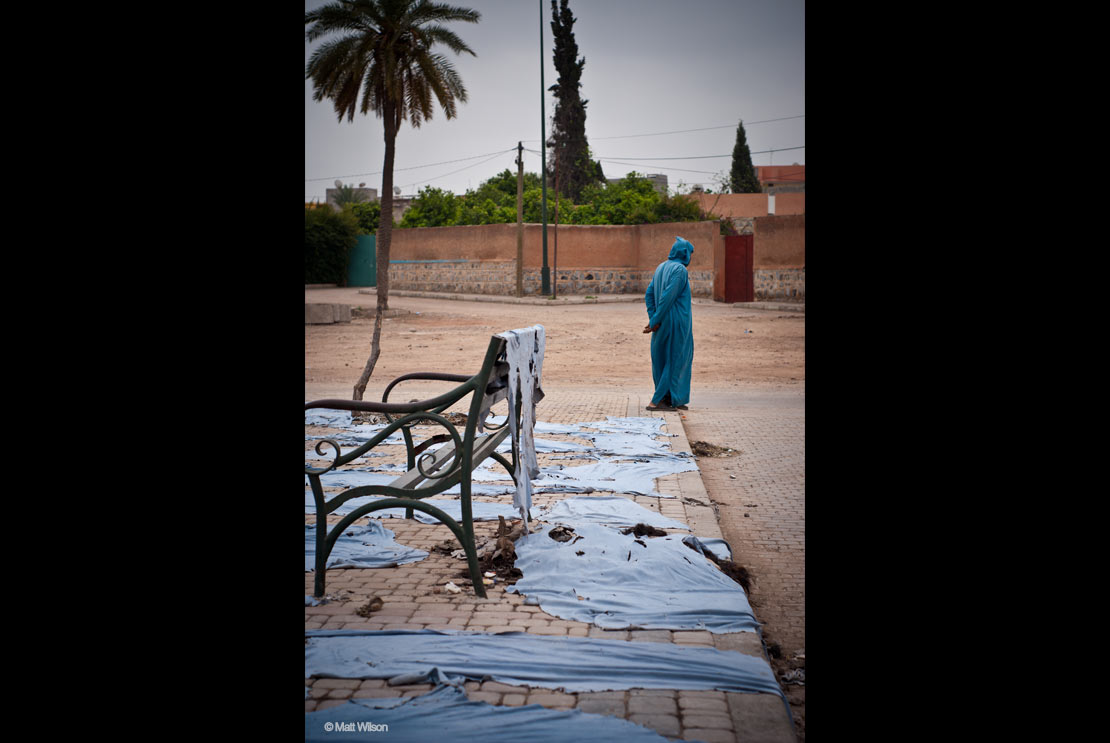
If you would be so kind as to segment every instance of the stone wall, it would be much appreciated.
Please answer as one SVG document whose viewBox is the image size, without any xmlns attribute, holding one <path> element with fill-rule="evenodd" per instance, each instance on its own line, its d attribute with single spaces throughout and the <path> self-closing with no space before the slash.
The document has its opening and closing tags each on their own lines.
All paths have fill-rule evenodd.
<svg viewBox="0 0 1110 743">
<path fill-rule="evenodd" d="M 754 269 L 753 284 L 755 301 L 779 300 L 805 301 L 805 267 L 797 268 Z"/>
<path fill-rule="evenodd" d="M 505 261 L 429 260 L 391 262 L 391 288 L 397 290 L 469 294 L 515 295 L 515 262 Z M 644 294 L 654 271 L 631 268 L 593 267 L 551 271 L 552 289 L 559 294 L 588 295 L 621 294 Z M 689 270 L 693 296 L 707 297 L 712 295 L 713 270 Z M 542 269 L 525 267 L 522 276 L 525 296 L 540 294 L 542 288 Z"/>
</svg>

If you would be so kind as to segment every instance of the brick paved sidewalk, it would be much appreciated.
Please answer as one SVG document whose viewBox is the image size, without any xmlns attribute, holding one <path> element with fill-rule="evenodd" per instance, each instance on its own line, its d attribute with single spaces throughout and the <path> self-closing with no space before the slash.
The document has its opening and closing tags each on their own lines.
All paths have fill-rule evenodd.
<svg viewBox="0 0 1110 743">
<path fill-rule="evenodd" d="M 523 596 L 505 592 L 503 583 L 491 588 L 487 599 L 477 598 L 468 586 L 460 595 L 442 591 L 446 582 L 463 577 L 466 563 L 436 551 L 420 562 L 389 569 L 336 569 L 328 571 L 328 604 L 305 608 L 305 629 L 447 629 L 490 632 L 522 631 L 538 635 L 573 636 L 709 647 L 765 657 L 759 635 L 747 632 L 714 634 L 707 631 L 603 630 L 587 623 L 562 620 L 524 602 Z M 542 688 L 473 681 L 465 684 L 469 699 L 511 706 L 530 704 L 616 716 L 647 727 L 671 739 L 727 743 L 754 741 L 785 742 L 797 739 L 778 695 L 679 690 L 644 690 L 568 693 Z M 665 421 L 665 432 L 678 435 L 667 439 L 676 451 L 690 451 L 680 414 L 645 412 L 640 395 L 586 390 L 551 390 L 536 411 L 540 421 L 567 424 L 601 420 L 608 416 L 661 416 Z M 705 538 L 725 538 L 699 471 L 659 478 L 656 490 L 676 498 L 631 497 L 638 504 L 688 524 L 695 535 Z M 432 690 L 432 685 L 389 686 L 385 680 L 304 679 L 310 690 L 305 712 L 342 704 L 349 698 L 416 696 Z M 387 518 L 382 522 L 395 533 L 397 543 L 425 550 L 453 538 L 446 526 Z M 476 522 L 475 531 L 479 543 L 495 533 L 497 522 Z M 384 599 L 384 607 L 363 617 L 356 612 L 376 596 Z M 534 507 L 548 505 L 562 496 L 536 493 Z M 313 573 L 305 573 L 306 595 L 312 592 Z M 316 518 L 306 514 L 306 524 Z"/>
<path fill-rule="evenodd" d="M 683 421 L 689 441 L 700 441 L 737 450 L 736 456 L 699 458 L 700 476 L 717 509 L 722 532 L 733 550 L 734 560 L 749 570 L 752 579 L 749 600 L 762 626 L 765 642 L 778 657 L 772 661 L 778 675 L 804 667 L 805 633 L 805 391 L 736 389 L 726 392 L 696 391 Z M 784 686 L 800 736 L 804 740 L 805 686 L 792 684 Z"/>
</svg>

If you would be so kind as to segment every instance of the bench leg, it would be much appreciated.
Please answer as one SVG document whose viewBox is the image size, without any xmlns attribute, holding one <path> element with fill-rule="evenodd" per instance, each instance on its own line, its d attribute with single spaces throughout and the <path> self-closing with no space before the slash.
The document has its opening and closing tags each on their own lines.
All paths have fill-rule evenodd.
<svg viewBox="0 0 1110 743">
<path fill-rule="evenodd" d="M 460 481 L 461 527 L 465 537 L 463 544 L 467 557 L 469 571 L 476 594 L 483 599 L 487 597 L 482 573 L 478 562 L 475 541 L 472 515 L 471 494 L 471 480 L 468 475 Z"/>
<path fill-rule="evenodd" d="M 327 524 L 326 519 L 320 516 L 318 511 L 316 529 L 317 533 L 316 542 L 314 588 L 314 597 L 318 599 L 323 598 L 325 592 L 326 576 L 326 563 L 327 555 L 322 547 L 325 543 L 327 535 Z"/>
<path fill-rule="evenodd" d="M 325 592 L 327 555 L 323 547 L 326 541 L 328 525 L 326 519 L 325 498 L 318 475 L 310 475 L 309 480 L 316 507 L 316 542 L 314 586 L 314 597 L 318 599 L 323 598 Z"/>
</svg>

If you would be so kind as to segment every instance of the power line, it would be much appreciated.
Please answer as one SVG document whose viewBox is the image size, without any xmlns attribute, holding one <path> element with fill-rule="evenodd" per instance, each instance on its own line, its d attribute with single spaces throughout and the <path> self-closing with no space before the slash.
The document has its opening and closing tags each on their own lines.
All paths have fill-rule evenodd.
<svg viewBox="0 0 1110 743">
<path fill-rule="evenodd" d="M 395 172 L 411 170 L 424 168 L 476 159 L 492 155 L 495 156 L 517 149 L 514 147 L 509 150 L 505 150 L 494 153 L 489 153 L 458 159 L 423 165 L 403 168 L 394 168 Z M 332 176 L 317 178 L 306 178 L 304 182 L 327 180 L 332 180 L 346 178 L 353 178 L 374 175 L 381 175 L 383 171 L 376 172 L 344 175 L 340 176 Z"/>
<path fill-rule="evenodd" d="M 422 181 L 406 184 L 403 188 L 408 188 L 413 186 L 420 185 L 444 178 L 470 168 L 479 166 L 491 161 L 502 155 L 516 150 L 515 146 L 514 148 L 496 153 L 488 159 L 481 162 L 472 164 L 451 172 Z"/>
<path fill-rule="evenodd" d="M 623 135 L 604 137 L 597 137 L 591 138 L 595 141 L 611 139 L 633 138 L 655 136 L 703 131 L 730 128 L 735 128 L 736 125 L 731 124 L 719 126 L 702 128 L 654 133 L 627 135 Z M 794 116 L 750 122 L 742 122 L 745 126 L 799 118 L 804 118 L 805 115 Z"/>
<path fill-rule="evenodd" d="M 704 171 L 670 167 L 668 166 L 653 166 L 653 169 L 658 170 L 662 170 L 686 172 L 708 174 L 713 175 L 716 171 Z M 599 158 L 599 159 L 609 163 L 625 165 L 636 166 L 636 163 L 631 163 Z"/>
<path fill-rule="evenodd" d="M 630 157 L 620 156 L 625 160 L 680 160 L 707 159 L 728 157 L 732 157 L 732 153 L 722 155 L 702 156 L 664 157 Z M 761 151 L 751 152 L 748 154 L 762 154 L 800 149 L 804 149 L 805 145 L 796 147 L 784 148 L 777 148 Z M 611 159 L 599 156 L 599 160 Z"/>
<path fill-rule="evenodd" d="M 603 137 L 590 137 L 592 141 L 615 139 L 633 138 L 668 135 L 671 134 L 686 133 L 721 129 L 736 128 L 734 124 L 719 126 L 652 133 L 625 135 L 618 135 Z M 804 115 L 799 115 L 772 119 L 749 122 L 745 122 L 741 121 L 746 127 L 752 125 L 794 119 L 806 117 Z M 536 142 L 540 140 L 525 140 L 523 141 Z"/>
</svg>

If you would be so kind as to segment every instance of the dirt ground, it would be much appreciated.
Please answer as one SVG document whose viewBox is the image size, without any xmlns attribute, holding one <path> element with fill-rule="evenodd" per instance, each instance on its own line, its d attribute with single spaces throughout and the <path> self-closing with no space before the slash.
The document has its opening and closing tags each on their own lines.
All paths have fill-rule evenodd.
<svg viewBox="0 0 1110 743">
<path fill-rule="evenodd" d="M 421 370 L 476 373 L 491 335 L 507 329 L 544 324 L 547 342 L 543 373 L 546 387 L 611 387 L 650 392 L 653 388 L 650 363 L 650 335 L 641 333 L 648 319 L 642 302 L 545 306 L 391 296 L 390 308 L 408 313 L 384 320 L 381 343 L 382 351 L 364 399 L 380 400 L 383 386 L 400 374 Z M 694 352 L 692 387 L 698 390 L 722 392 L 744 385 L 772 389 L 805 387 L 805 316 L 803 312 L 758 310 L 701 299 L 693 300 Z M 368 310 L 371 316 L 341 324 L 305 326 L 305 399 L 349 396 L 370 354 L 375 296 L 349 289 L 314 289 L 305 291 L 306 302 L 345 303 Z"/>
</svg>

